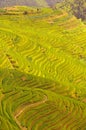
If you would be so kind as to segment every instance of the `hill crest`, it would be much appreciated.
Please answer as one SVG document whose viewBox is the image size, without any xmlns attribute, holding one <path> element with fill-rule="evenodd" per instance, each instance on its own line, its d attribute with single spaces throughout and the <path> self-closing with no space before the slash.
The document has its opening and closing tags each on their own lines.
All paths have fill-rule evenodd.
<svg viewBox="0 0 86 130">
<path fill-rule="evenodd" d="M 41 7 L 51 6 L 57 3 L 58 2 L 62 1 L 60 0 L 0 0 L 0 7 L 10 6 L 19 5 L 33 6 L 43 6 Z"/>
</svg>

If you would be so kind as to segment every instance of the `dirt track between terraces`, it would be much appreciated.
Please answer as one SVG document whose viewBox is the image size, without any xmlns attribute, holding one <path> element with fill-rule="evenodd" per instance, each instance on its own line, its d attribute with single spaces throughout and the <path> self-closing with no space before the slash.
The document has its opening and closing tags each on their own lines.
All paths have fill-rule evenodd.
<svg viewBox="0 0 86 130">
<path fill-rule="evenodd" d="M 21 130 L 27 130 L 27 128 L 21 126 L 21 124 L 18 120 L 17 118 L 28 108 L 30 108 L 38 106 L 44 103 L 48 100 L 47 96 L 45 95 L 43 100 L 38 102 L 27 105 L 20 110 L 20 111 L 16 113 L 14 117 L 15 117 L 15 120 L 17 124 Z"/>
</svg>

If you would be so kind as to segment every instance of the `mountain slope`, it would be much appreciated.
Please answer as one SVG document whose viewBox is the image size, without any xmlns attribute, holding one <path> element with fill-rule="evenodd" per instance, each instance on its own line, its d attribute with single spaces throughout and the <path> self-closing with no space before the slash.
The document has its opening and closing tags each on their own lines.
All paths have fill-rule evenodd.
<svg viewBox="0 0 86 130">
<path fill-rule="evenodd" d="M 7 10 L 6 14 L 1 13 L 0 18 L 0 130 L 86 130 L 86 27 L 81 21 L 70 15 L 64 11 L 58 10 L 54 10 L 51 8 L 42 8 L 40 12 L 37 11 L 37 8 L 27 7 L 22 7 L 18 6 Z M 24 10 L 28 11 L 27 15 L 23 14 Z M 0 10 L 4 12 L 3 9 Z"/>
<path fill-rule="evenodd" d="M 61 0 L 0 0 L 0 7 L 9 6 L 18 5 L 22 5 L 35 6 L 45 6 L 52 5 Z"/>
</svg>

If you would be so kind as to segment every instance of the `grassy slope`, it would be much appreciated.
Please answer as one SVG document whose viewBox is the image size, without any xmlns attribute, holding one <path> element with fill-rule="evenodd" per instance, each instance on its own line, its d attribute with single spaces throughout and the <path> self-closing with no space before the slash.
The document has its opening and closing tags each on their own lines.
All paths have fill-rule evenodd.
<svg viewBox="0 0 86 130">
<path fill-rule="evenodd" d="M 41 1 L 42 0 L 36 0 L 37 4 L 40 6 L 44 6 L 44 7 L 48 6 L 48 4 L 45 0 Z"/>
<path fill-rule="evenodd" d="M 86 62 L 86 47 L 85 43 L 86 35 L 86 29 L 82 22 L 78 20 L 73 16 L 68 16 L 68 14 L 64 12 L 57 11 L 53 11 L 47 8 L 43 9 L 41 13 L 36 13 L 36 9 L 34 9 L 35 14 L 30 14 L 25 16 L 21 13 L 23 9 L 27 9 L 25 7 L 21 8 L 19 6 L 19 11 L 21 15 L 1 15 L 0 18 L 0 107 L 0 130 L 61 130 L 86 130 L 86 103 L 86 66 L 85 68 Z M 17 13 L 16 11 L 13 12 Z"/>
<path fill-rule="evenodd" d="M 45 7 L 49 5 L 53 5 L 59 0 L 0 0 L 0 7 L 12 6 L 16 5 L 20 5 L 33 6 L 37 6 L 35 7 L 40 6 Z"/>
</svg>

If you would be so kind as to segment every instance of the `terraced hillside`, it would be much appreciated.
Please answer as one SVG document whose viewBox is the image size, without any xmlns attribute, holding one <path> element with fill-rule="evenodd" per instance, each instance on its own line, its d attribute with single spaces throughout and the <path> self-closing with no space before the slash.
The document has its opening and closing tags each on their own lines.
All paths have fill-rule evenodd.
<svg viewBox="0 0 86 130">
<path fill-rule="evenodd" d="M 12 8 L 7 10 L 9 15 L 0 15 L 0 130 L 86 130 L 86 26 L 79 20 L 78 20 L 73 16 L 69 16 L 66 12 L 44 8 L 38 13 L 36 8 L 33 9 L 32 14 L 31 12 L 25 15 L 21 12 L 27 10 L 27 7 L 15 7 L 16 9 Z M 28 11 L 32 11 L 32 8 L 28 8 Z"/>
</svg>

